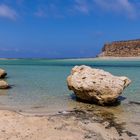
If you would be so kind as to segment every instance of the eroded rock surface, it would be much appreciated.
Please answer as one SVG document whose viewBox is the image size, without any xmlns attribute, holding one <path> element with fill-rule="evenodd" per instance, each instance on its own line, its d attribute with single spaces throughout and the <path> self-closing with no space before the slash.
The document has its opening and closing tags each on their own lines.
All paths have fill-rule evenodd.
<svg viewBox="0 0 140 140">
<path fill-rule="evenodd" d="M 69 89 L 74 91 L 74 92 L 78 98 L 83 100 L 86 101 L 93 102 L 97 103 L 101 105 L 114 103 L 123 91 L 131 82 L 127 77 L 122 77 L 114 76 L 110 73 L 100 69 L 94 69 L 90 67 L 83 65 L 81 66 L 76 66 L 72 69 L 71 74 L 67 79 L 67 84 Z"/>
</svg>

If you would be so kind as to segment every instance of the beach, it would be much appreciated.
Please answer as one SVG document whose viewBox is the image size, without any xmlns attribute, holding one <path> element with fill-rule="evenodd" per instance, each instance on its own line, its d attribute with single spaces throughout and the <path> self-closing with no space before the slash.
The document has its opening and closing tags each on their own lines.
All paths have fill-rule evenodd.
<svg viewBox="0 0 140 140">
<path fill-rule="evenodd" d="M 0 111 L 0 139 L 3 140 L 31 140 L 29 139 L 36 140 L 74 140 L 72 139 L 84 140 L 88 139 L 95 140 L 118 140 L 122 139 L 127 140 L 136 139 L 138 140 L 140 137 L 139 133 L 135 134 L 134 133 L 129 131 L 125 128 L 121 127 L 121 125 L 113 125 L 113 119 L 111 123 L 111 121 L 103 120 L 98 116 L 94 115 L 93 116 L 91 112 L 86 112 L 78 110 L 72 111 L 68 113 L 61 113 L 54 115 L 47 115 L 49 116 L 39 115 L 41 116 L 33 115 L 21 114 L 13 111 L 1 110 Z M 140 127 L 138 131 L 136 132 L 140 131 Z"/>
<path fill-rule="evenodd" d="M 135 60 L 133 61 L 138 60 L 140 60 L 140 57 L 139 56 L 133 57 L 120 57 L 106 56 L 99 56 L 101 57 L 97 57 L 89 58 L 91 57 L 87 58 L 75 58 L 61 59 L 57 59 L 60 60 L 68 60 L 66 61 L 71 60 L 69 61 L 74 60 L 80 60 L 78 61 L 82 60 L 80 61 L 87 60 L 92 60 L 90 61 L 99 60 L 120 60 L 124 61 L 125 59 L 125 61 L 130 60 Z M 4 59 L 3 58 L 3 60 L 4 60 Z M 5 58 L 5 60 L 6 60 L 6 59 Z"/>
</svg>

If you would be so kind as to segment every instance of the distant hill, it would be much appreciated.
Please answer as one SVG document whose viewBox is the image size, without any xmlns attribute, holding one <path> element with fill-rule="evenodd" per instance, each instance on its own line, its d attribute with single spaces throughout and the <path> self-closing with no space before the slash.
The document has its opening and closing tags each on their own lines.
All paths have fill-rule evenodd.
<svg viewBox="0 0 140 140">
<path fill-rule="evenodd" d="M 97 56 L 100 57 L 135 57 L 140 56 L 140 39 L 135 39 L 137 40 L 127 40 L 119 41 L 115 41 L 111 43 L 106 43 L 103 48 L 102 51 L 102 53 Z"/>
</svg>

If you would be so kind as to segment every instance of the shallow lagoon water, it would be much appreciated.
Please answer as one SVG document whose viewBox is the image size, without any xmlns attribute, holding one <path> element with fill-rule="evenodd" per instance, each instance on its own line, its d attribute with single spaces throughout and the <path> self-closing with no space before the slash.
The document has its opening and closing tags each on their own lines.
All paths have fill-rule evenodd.
<svg viewBox="0 0 140 140">
<path fill-rule="evenodd" d="M 128 101 L 133 101 L 140 102 L 140 60 L 99 60 L 95 59 L 91 60 L 85 59 L 73 60 L 69 60 L 64 59 L 60 60 L 59 59 L 55 60 L 41 59 L 18 59 L 16 60 L 0 60 L 0 67 L 7 71 L 8 75 L 6 79 L 9 84 L 13 85 L 12 89 L 8 90 L 0 90 L 0 107 L 5 108 L 17 110 L 21 110 L 25 112 L 34 113 L 49 113 L 72 109 L 74 108 L 86 106 L 88 104 L 77 102 L 71 98 L 72 92 L 68 90 L 66 82 L 66 78 L 70 73 L 72 67 L 76 65 L 88 65 L 95 68 L 100 68 L 108 71 L 115 75 L 122 76 L 124 75 L 129 77 L 132 81 L 132 84 L 126 89 L 122 95 L 125 100 L 122 100 L 121 105 L 112 108 L 108 107 L 103 109 L 107 109 L 120 112 L 131 112 L 140 114 L 139 105 L 130 105 Z"/>
</svg>

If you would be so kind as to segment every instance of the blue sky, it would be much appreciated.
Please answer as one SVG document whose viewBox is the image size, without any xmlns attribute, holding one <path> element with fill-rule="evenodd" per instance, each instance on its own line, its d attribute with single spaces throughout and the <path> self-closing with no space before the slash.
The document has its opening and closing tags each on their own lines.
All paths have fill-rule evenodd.
<svg viewBox="0 0 140 140">
<path fill-rule="evenodd" d="M 110 42 L 116 40 L 136 39 L 140 38 L 140 0 L 0 0 L 0 57 L 7 57 L 11 58 L 20 57 L 44 57 L 48 58 L 81 57 L 94 57 L 100 52 L 102 47 L 105 42 Z"/>
</svg>

